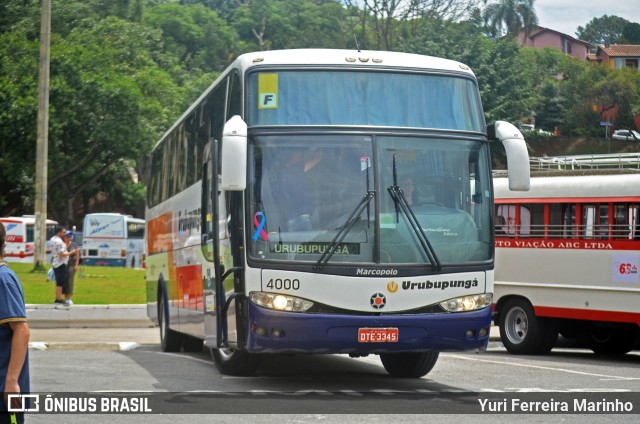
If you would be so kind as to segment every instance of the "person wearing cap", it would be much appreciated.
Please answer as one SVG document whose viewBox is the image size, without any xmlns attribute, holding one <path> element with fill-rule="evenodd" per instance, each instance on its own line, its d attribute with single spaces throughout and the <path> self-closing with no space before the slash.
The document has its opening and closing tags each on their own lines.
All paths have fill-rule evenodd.
<svg viewBox="0 0 640 424">
<path fill-rule="evenodd" d="M 73 239 L 74 234 L 73 231 L 66 231 L 65 233 L 64 240 L 67 250 L 70 254 L 68 261 L 68 275 L 66 288 L 63 287 L 62 293 L 65 297 L 65 302 L 68 306 L 73 304 L 72 298 L 74 289 L 74 284 L 75 274 L 79 267 L 80 255 L 80 251 L 77 244 Z"/>
<path fill-rule="evenodd" d="M 62 299 L 63 291 L 67 291 L 68 277 L 68 266 L 69 256 L 77 252 L 69 252 L 63 239 L 66 233 L 66 228 L 63 226 L 57 226 L 55 234 L 50 241 L 50 245 L 52 252 L 52 265 L 54 269 L 56 284 L 55 303 L 58 304 L 69 305 L 69 303 Z"/>
</svg>

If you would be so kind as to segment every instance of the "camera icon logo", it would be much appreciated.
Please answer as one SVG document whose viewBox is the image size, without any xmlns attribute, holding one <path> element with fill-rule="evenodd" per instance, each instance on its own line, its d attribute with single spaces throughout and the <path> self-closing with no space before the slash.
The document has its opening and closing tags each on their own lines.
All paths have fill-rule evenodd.
<svg viewBox="0 0 640 424">
<path fill-rule="evenodd" d="M 39 412 L 39 395 L 35 394 L 8 394 L 8 412 Z M 14 405 L 20 405 L 17 407 Z"/>
</svg>

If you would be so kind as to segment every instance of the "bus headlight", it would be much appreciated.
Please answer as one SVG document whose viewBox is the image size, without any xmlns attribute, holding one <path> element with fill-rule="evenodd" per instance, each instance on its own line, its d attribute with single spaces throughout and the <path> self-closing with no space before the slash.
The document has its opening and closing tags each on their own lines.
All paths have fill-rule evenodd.
<svg viewBox="0 0 640 424">
<path fill-rule="evenodd" d="M 459 312 L 476 310 L 485 308 L 492 304 L 492 294 L 482 294 L 478 295 L 473 295 L 450 299 L 440 303 L 441 307 L 446 311 L 451 312 Z"/>
<path fill-rule="evenodd" d="M 252 302 L 260 306 L 271 309 L 282 311 L 301 312 L 305 312 L 313 306 L 313 302 L 308 300 L 292 296 L 262 292 L 251 292 L 249 297 Z"/>
</svg>

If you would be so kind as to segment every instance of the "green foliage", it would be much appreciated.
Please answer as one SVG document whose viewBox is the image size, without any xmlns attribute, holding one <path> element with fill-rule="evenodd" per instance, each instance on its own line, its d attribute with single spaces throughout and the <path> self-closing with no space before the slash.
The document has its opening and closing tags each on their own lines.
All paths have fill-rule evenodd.
<svg viewBox="0 0 640 424">
<path fill-rule="evenodd" d="M 29 158 L 35 158 L 35 149 L 38 94 L 38 68 L 37 61 L 38 43 L 27 38 L 24 33 L 5 33 L 0 34 L 0 104 L 4 105 L 0 109 L 0 177 L 3 188 L 0 192 L 0 209 L 9 213 L 33 206 L 33 180 L 35 160 L 25 160 Z"/>
<path fill-rule="evenodd" d="M 624 27 L 622 33 L 621 42 L 624 44 L 640 44 L 640 23 L 632 22 L 628 22 Z"/>
<path fill-rule="evenodd" d="M 543 82 L 540 91 L 540 95 L 536 109 L 536 115 L 535 120 L 537 128 L 546 131 L 553 132 L 556 127 L 559 127 L 563 124 L 566 111 L 566 104 L 565 99 L 561 96 L 558 81 L 548 79 Z"/>
<path fill-rule="evenodd" d="M 113 17 L 99 21 L 94 27 L 75 29 L 64 39 L 52 44 L 52 73 L 51 77 L 49 151 L 49 192 L 53 199 L 73 198 L 110 170 L 111 166 L 124 159 L 136 160 L 141 152 L 148 151 L 180 106 L 180 90 L 172 80 L 170 74 L 160 68 L 152 56 L 159 45 L 159 35 L 156 31 Z M 66 202 L 51 205 L 55 216 L 64 216 Z"/>
<path fill-rule="evenodd" d="M 180 65 L 188 70 L 198 70 L 206 72 L 214 70 L 221 71 L 226 67 L 235 43 L 233 32 L 224 20 L 218 17 L 216 12 L 199 4 L 191 6 L 183 6 L 176 4 L 166 4 L 151 9 L 144 15 L 143 22 L 162 31 L 165 54 L 178 60 Z"/>
<path fill-rule="evenodd" d="M 620 42 L 625 25 L 629 22 L 625 19 L 617 16 L 610 16 L 604 15 L 599 18 L 593 18 L 585 27 L 579 26 L 577 29 L 576 34 L 579 39 L 586 41 L 595 46 L 602 44 L 607 45 L 612 44 L 616 44 Z"/>
<path fill-rule="evenodd" d="M 499 37 L 505 35 L 516 37 L 520 31 L 524 30 L 527 34 L 531 32 L 538 23 L 538 21 L 534 6 L 534 0 L 498 0 L 498 2 L 489 4 L 485 7 L 483 17 L 485 21 L 488 34 L 493 37 Z"/>
<path fill-rule="evenodd" d="M 531 81 L 526 78 L 526 69 L 528 65 L 519 54 L 518 47 L 514 41 L 503 40 L 492 45 L 490 49 L 486 52 L 481 63 L 475 69 L 481 89 L 487 122 L 493 122 L 497 120 L 504 120 L 515 122 L 521 117 L 528 115 L 533 105 L 532 87 Z"/>
</svg>

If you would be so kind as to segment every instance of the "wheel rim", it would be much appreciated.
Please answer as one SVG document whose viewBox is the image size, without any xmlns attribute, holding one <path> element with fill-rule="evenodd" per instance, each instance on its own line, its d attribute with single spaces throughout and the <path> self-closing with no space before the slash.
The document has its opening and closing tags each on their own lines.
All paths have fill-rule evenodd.
<svg viewBox="0 0 640 424">
<path fill-rule="evenodd" d="M 514 307 L 508 311 L 505 321 L 505 329 L 506 335 L 510 342 L 514 344 L 519 344 L 523 342 L 527 335 L 529 325 L 527 316 L 524 310 L 519 307 Z"/>
</svg>

